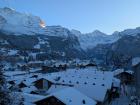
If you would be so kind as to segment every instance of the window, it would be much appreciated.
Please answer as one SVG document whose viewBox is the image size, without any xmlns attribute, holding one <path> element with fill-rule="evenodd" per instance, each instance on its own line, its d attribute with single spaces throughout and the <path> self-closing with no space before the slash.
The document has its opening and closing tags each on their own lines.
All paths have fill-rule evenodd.
<svg viewBox="0 0 140 105">
<path fill-rule="evenodd" d="M 86 84 L 87 84 L 87 82 L 83 83 Z"/>
<path fill-rule="evenodd" d="M 79 84 L 78 80 L 76 83 Z"/>
<path fill-rule="evenodd" d="M 83 100 L 82 103 L 85 104 L 86 104 L 85 100 Z"/>
<path fill-rule="evenodd" d="M 102 84 L 102 86 L 105 86 L 105 84 Z"/>
<path fill-rule="evenodd" d="M 96 85 L 94 82 L 93 85 Z"/>
</svg>

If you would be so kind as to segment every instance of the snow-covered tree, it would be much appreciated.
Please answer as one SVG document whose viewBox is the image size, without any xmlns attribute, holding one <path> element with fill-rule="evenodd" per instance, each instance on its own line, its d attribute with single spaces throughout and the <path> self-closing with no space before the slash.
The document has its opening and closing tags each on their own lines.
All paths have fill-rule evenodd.
<svg viewBox="0 0 140 105">
<path fill-rule="evenodd" d="M 10 96 L 8 90 L 6 88 L 6 82 L 4 77 L 3 74 L 2 70 L 0 70 L 0 105 L 9 105 L 9 104 L 11 100 L 10 101 Z"/>
<path fill-rule="evenodd" d="M 4 77 L 2 69 L 0 69 L 0 105 L 23 105 L 23 97 L 22 99 L 21 95 L 18 94 L 13 92 L 9 91 L 7 87 L 5 77 Z"/>
</svg>

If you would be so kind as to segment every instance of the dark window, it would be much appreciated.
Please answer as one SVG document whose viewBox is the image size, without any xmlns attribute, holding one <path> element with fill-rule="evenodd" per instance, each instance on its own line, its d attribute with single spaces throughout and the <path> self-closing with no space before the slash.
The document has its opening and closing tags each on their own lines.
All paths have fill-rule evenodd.
<svg viewBox="0 0 140 105">
<path fill-rule="evenodd" d="M 105 86 L 103 83 L 102 86 Z"/>
<path fill-rule="evenodd" d="M 87 84 L 87 82 L 83 83 L 86 84 Z"/>
<path fill-rule="evenodd" d="M 96 85 L 94 82 L 93 85 Z"/>
<path fill-rule="evenodd" d="M 85 104 L 86 104 L 85 100 L 83 100 L 82 103 Z"/>
</svg>

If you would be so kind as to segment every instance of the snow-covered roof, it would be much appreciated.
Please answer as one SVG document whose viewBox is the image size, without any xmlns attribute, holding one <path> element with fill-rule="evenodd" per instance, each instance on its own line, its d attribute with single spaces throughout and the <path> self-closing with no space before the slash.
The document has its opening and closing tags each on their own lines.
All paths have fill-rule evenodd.
<svg viewBox="0 0 140 105">
<path fill-rule="evenodd" d="M 60 85 L 52 85 L 52 86 L 48 91 L 48 93 L 55 92 L 58 90 L 64 89 L 65 88 L 70 85 L 74 87 L 74 88 L 78 90 L 82 93 L 91 98 L 97 101 L 104 101 L 104 99 L 106 95 L 107 90 L 111 89 L 113 81 L 113 72 L 108 72 L 96 71 L 88 69 L 83 69 L 85 70 L 70 70 L 63 72 L 55 73 L 51 73 L 51 74 L 46 76 L 46 80 L 47 79 L 52 82 Z"/>
<path fill-rule="evenodd" d="M 12 55 L 10 56 L 15 55 L 16 55 L 18 51 L 19 50 L 9 50 L 8 55 Z"/>
<path fill-rule="evenodd" d="M 112 72 L 114 72 L 114 76 L 115 76 L 125 71 L 123 70 L 125 69 L 116 69 L 116 70 Z"/>
<path fill-rule="evenodd" d="M 90 85 L 92 86 L 94 82 L 96 84 L 94 85 L 101 86 L 103 83 L 104 85 L 107 89 L 110 89 L 112 84 L 113 77 L 113 73 L 111 72 L 104 72 L 104 73 L 101 71 L 97 71 L 89 69 L 80 70 L 76 70 L 72 69 L 74 70 L 69 70 L 62 72 L 54 73 L 50 73 L 52 74 L 48 75 L 45 77 L 44 78 L 48 79 L 48 80 L 53 82 L 54 83 L 60 84 L 75 85 L 73 86 L 80 85 Z"/>
<path fill-rule="evenodd" d="M 135 66 L 140 63 L 140 57 L 136 57 L 132 59 L 132 66 Z"/>
<path fill-rule="evenodd" d="M 97 102 L 83 94 L 77 90 L 71 87 L 67 88 L 66 88 L 57 92 L 51 94 L 50 96 L 54 96 L 67 105 L 96 105 Z M 85 104 L 83 102 L 84 100 Z"/>
<path fill-rule="evenodd" d="M 94 100 L 95 100 L 99 102 L 103 102 L 105 98 L 107 91 L 107 89 L 103 86 L 93 86 L 89 85 L 83 86 L 84 85 L 80 85 L 78 86 L 74 86 L 73 88 L 79 91 L 83 94 L 89 97 Z M 52 85 L 48 91 L 46 92 L 49 94 L 54 93 L 58 91 L 63 90 L 69 87 L 70 86 L 56 85 Z"/>
<path fill-rule="evenodd" d="M 68 86 L 58 85 L 51 85 L 51 86 L 47 91 L 48 95 L 49 94 L 62 90 L 66 88 L 68 88 Z"/>
<path fill-rule="evenodd" d="M 36 91 L 38 89 L 34 86 L 28 86 L 30 87 L 26 87 L 21 89 L 23 93 L 24 92 L 25 93 L 29 93 L 33 91 Z"/>
<path fill-rule="evenodd" d="M 22 74 L 27 73 L 24 71 L 7 71 L 3 73 L 6 74 L 4 75 L 10 76 Z"/>
<path fill-rule="evenodd" d="M 117 68 L 114 72 L 114 76 L 118 75 L 124 72 L 131 74 L 135 73 L 131 70 L 118 69 Z"/>
<path fill-rule="evenodd" d="M 113 78 L 113 87 L 120 87 L 120 83 L 121 81 L 119 79 L 115 78 Z"/>
</svg>

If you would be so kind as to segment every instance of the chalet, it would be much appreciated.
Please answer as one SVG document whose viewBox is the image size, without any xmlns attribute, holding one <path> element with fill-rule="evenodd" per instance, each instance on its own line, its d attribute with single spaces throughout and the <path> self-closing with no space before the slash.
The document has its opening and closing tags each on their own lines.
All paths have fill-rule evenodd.
<svg viewBox="0 0 140 105">
<path fill-rule="evenodd" d="M 43 65 L 42 67 L 42 71 L 48 71 L 52 68 L 49 66 L 48 66 Z"/>
<path fill-rule="evenodd" d="M 28 67 L 35 68 L 42 67 L 43 66 L 43 62 L 41 61 L 31 61 L 28 63 Z"/>
<path fill-rule="evenodd" d="M 39 94 L 39 93 L 35 91 L 31 91 L 30 94 Z"/>
<path fill-rule="evenodd" d="M 114 76 L 119 79 L 120 79 L 122 84 L 125 83 L 125 84 L 129 84 L 133 83 L 134 79 L 133 71 L 129 70 L 130 71 L 126 71 L 123 69 L 118 69 L 114 71 Z"/>
<path fill-rule="evenodd" d="M 138 57 L 134 58 L 132 60 L 132 65 L 134 72 L 135 85 L 136 89 L 136 94 L 140 99 L 140 58 Z"/>
<path fill-rule="evenodd" d="M 43 65 L 42 67 L 42 71 L 48 72 L 48 73 L 61 71 L 65 71 L 67 69 L 67 65 L 65 63 L 64 65 L 60 64 L 59 65 L 55 65 L 47 66 Z"/>
<path fill-rule="evenodd" d="M 34 75 L 29 78 L 38 78 L 38 75 Z"/>
<path fill-rule="evenodd" d="M 19 89 L 24 88 L 28 86 L 23 82 L 22 82 L 18 84 L 18 87 L 21 88 Z"/>
<path fill-rule="evenodd" d="M 81 69 L 83 68 L 83 70 L 86 66 L 83 64 L 77 64 L 77 67 Z"/>
<path fill-rule="evenodd" d="M 88 67 L 96 67 L 97 65 L 92 63 L 90 63 L 84 66 Z"/>
<path fill-rule="evenodd" d="M 96 101 L 88 97 L 77 90 L 73 88 L 69 87 L 70 88 L 66 88 L 57 92 L 55 92 L 51 94 L 45 98 L 37 101 L 33 103 L 35 103 L 37 105 L 85 105 L 83 104 L 88 105 L 96 105 L 97 103 Z"/>
<path fill-rule="evenodd" d="M 45 90 L 48 90 L 52 83 L 50 81 L 43 78 L 39 79 L 33 82 L 34 86 L 39 90 L 43 90 L 41 91 Z"/>
<path fill-rule="evenodd" d="M 42 71 L 45 72 L 50 73 L 54 72 L 58 72 L 58 68 L 57 70 L 55 66 L 51 67 L 53 66 L 42 66 Z"/>
<path fill-rule="evenodd" d="M 14 80 L 10 80 L 12 81 L 8 81 L 9 84 L 14 85 L 15 85 L 15 84 Z"/>
<path fill-rule="evenodd" d="M 67 64 L 62 65 L 61 63 L 57 68 L 59 70 L 66 70 L 67 68 Z"/>
<path fill-rule="evenodd" d="M 19 68 L 23 71 L 25 71 L 29 70 L 29 67 L 27 65 L 23 65 Z"/>
<path fill-rule="evenodd" d="M 9 90 L 14 92 L 14 91 L 18 92 L 16 91 L 21 92 L 22 91 L 18 86 L 14 85 L 13 85 L 8 88 Z"/>
</svg>

